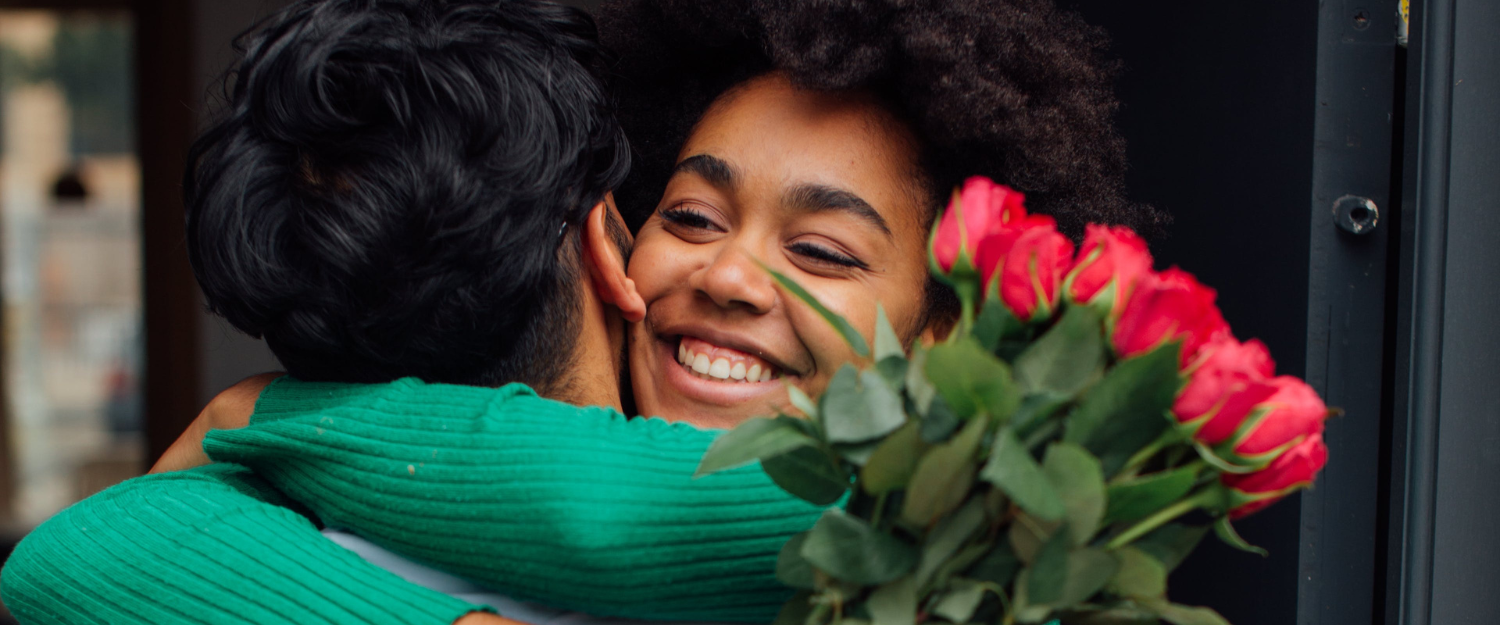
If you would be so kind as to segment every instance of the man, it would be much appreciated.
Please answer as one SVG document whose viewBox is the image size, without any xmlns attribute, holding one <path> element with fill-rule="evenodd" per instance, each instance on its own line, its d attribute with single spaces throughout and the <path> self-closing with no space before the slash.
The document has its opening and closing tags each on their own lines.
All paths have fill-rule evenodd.
<svg viewBox="0 0 1500 625">
<path fill-rule="evenodd" d="M 247 37 L 224 116 L 195 143 L 185 181 L 189 253 L 209 307 L 252 335 L 263 336 L 297 382 L 273 384 L 257 409 L 269 427 L 243 436 L 312 433 L 314 424 L 274 421 L 278 400 L 318 404 L 331 420 L 314 435 L 347 435 L 346 427 L 388 427 L 349 383 L 388 382 L 447 408 L 451 423 L 473 428 L 457 441 L 522 435 L 572 448 L 578 458 L 613 458 L 626 474 L 635 455 L 659 452 L 673 479 L 684 480 L 712 434 L 692 431 L 612 456 L 611 444 L 634 429 L 618 413 L 624 319 L 640 319 L 644 306 L 624 270 L 629 241 L 608 194 L 626 174 L 628 151 L 595 74 L 600 63 L 591 20 L 579 11 L 532 0 L 306 0 L 277 13 Z M 134 479 L 58 514 L 20 544 L 0 575 L 4 602 L 23 623 L 480 623 L 493 618 L 472 604 L 406 582 L 323 538 L 298 505 L 244 467 L 222 464 Z M 781 593 L 769 573 L 777 547 L 818 513 L 790 503 L 761 475 L 745 475 L 721 496 L 727 506 L 742 505 L 743 492 L 775 526 L 736 543 L 711 542 L 713 553 L 746 553 L 706 569 L 693 556 L 639 568 L 640 536 L 629 524 L 571 515 L 541 490 L 503 502 L 528 520 L 505 537 L 508 577 L 492 580 L 531 599 L 631 616 L 743 616 L 732 609 L 770 605 Z M 428 463 L 414 460 L 379 476 L 437 506 L 474 501 L 425 489 L 420 480 L 450 455 L 470 463 L 477 448 L 441 450 L 434 443 Z M 419 437 L 422 422 L 397 416 L 397 445 Z M 460 546 L 428 553 L 428 562 L 466 557 Z M 661 491 L 669 499 L 713 487 L 684 484 Z M 615 409 L 578 409 L 537 396 L 514 382 L 525 383 L 546 398 Z M 256 469 L 296 471 L 295 456 Z M 497 423 L 470 417 L 496 409 L 511 417 Z M 632 530 L 601 539 L 590 524 Z M 743 593 L 718 613 L 721 591 Z M 589 487 L 597 473 L 575 473 L 576 482 Z M 218 446 L 232 460 L 232 432 Z M 319 520 L 338 525 L 342 515 L 323 512 Z M 372 532 L 389 546 L 402 536 Z M 515 454 L 479 458 L 513 463 Z M 706 507 L 679 501 L 693 514 Z"/>
</svg>

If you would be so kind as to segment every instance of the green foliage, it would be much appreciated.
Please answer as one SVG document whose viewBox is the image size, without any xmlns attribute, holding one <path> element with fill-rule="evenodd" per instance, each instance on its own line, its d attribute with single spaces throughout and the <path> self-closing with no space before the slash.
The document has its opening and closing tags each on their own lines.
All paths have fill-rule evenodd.
<svg viewBox="0 0 1500 625">
<path fill-rule="evenodd" d="M 846 443 L 867 441 L 892 432 L 906 423 L 907 419 L 902 399 L 880 374 L 873 371 L 860 372 L 851 365 L 845 364 L 834 376 L 824 393 L 820 406 L 820 413 L 828 441 L 834 443 Z"/>
<path fill-rule="evenodd" d="M 964 339 L 953 343 L 935 346 L 927 355 L 926 370 L 928 378 L 958 417 L 967 419 L 982 412 L 1003 422 L 1010 417 L 1020 402 L 1020 394 L 1006 364 L 971 340 Z"/>
<path fill-rule="evenodd" d="M 875 449 L 860 474 L 860 482 L 866 493 L 880 495 L 899 488 L 905 488 L 915 472 L 920 459 L 929 446 L 920 436 L 920 423 L 913 421 L 908 423 L 881 442 Z"/>
<path fill-rule="evenodd" d="M 1127 522 L 1140 520 L 1180 499 L 1191 491 L 1197 479 L 1198 468 L 1189 466 L 1150 475 L 1110 485 L 1108 491 L 1108 508 L 1105 519 L 1109 522 L 1123 521 Z"/>
<path fill-rule="evenodd" d="M 887 533 L 878 531 L 865 521 L 849 515 L 839 509 L 829 509 L 807 535 L 801 547 L 801 555 L 811 564 L 836 579 L 860 584 L 877 585 L 896 580 L 911 571 L 917 562 L 918 554 L 916 548 Z"/>
<path fill-rule="evenodd" d="M 1098 460 L 1080 447 L 1066 443 L 1056 443 L 1049 448 L 1042 467 L 1048 482 L 1050 482 L 1062 503 L 1069 529 L 1073 533 L 1074 545 L 1083 546 L 1093 537 L 1105 512 L 1105 487 Z"/>
<path fill-rule="evenodd" d="M 827 505 L 838 501 L 847 491 L 850 485 L 849 476 L 830 451 L 814 447 L 799 447 L 789 452 L 760 460 L 762 468 L 777 485 L 791 494 L 816 505 Z"/>
<path fill-rule="evenodd" d="M 1016 502 L 1020 507 L 1038 518 L 1046 520 L 1061 520 L 1067 511 L 1062 500 L 1038 463 L 1031 457 L 1030 453 L 1009 428 L 1002 428 L 996 435 L 990 458 L 981 473 L 982 478 L 1002 490 Z"/>
<path fill-rule="evenodd" d="M 919 462 L 910 482 L 902 511 L 902 520 L 912 527 L 926 527 L 941 515 L 947 514 L 964 501 L 973 483 L 977 468 L 975 460 L 989 421 L 981 417 L 972 420 L 949 442 L 933 446 Z"/>
<path fill-rule="evenodd" d="M 1100 330 L 1102 323 L 1096 313 L 1086 307 L 1069 307 L 1057 323 L 1017 357 L 1014 364 L 1015 379 L 1027 393 L 1049 392 L 1055 395 L 1070 397 L 1079 393 L 1102 374 L 1105 363 L 1105 345 Z"/>
<path fill-rule="evenodd" d="M 805 303 L 824 319 L 833 326 L 859 357 L 867 359 L 870 355 L 870 347 L 862 335 L 844 318 L 826 307 L 802 286 L 790 278 L 761 263 L 761 268 L 769 273 L 779 285 L 797 298 Z"/>
<path fill-rule="evenodd" d="M 1228 517 L 1219 518 L 1214 525 L 1215 534 L 1226 544 L 1240 550 L 1265 557 L 1269 554 L 1262 548 L 1251 544 L 1241 537 L 1232 525 Z"/>
<path fill-rule="evenodd" d="M 809 437 L 789 417 L 778 417 L 774 419 L 760 418 L 750 419 L 738 427 L 719 436 L 710 447 L 701 461 L 696 473 L 697 477 L 744 465 L 759 459 L 777 456 L 799 447 L 815 445 L 816 441 Z"/>
<path fill-rule="evenodd" d="M 1112 475 L 1136 452 L 1159 436 L 1173 422 L 1169 411 L 1182 384 L 1178 369 L 1180 343 L 1172 343 L 1146 354 L 1122 361 L 1106 374 L 1084 397 L 1077 408 L 1069 415 L 1064 441 L 1081 445 L 1100 458 L 1105 475 Z"/>
</svg>

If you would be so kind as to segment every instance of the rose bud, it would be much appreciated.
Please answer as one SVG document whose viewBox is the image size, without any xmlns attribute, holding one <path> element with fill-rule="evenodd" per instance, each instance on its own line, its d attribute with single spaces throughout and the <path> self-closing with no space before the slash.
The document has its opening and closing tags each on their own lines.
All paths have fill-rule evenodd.
<svg viewBox="0 0 1500 625">
<path fill-rule="evenodd" d="M 1228 488 L 1231 508 L 1229 514 L 1230 519 L 1239 519 L 1262 509 L 1291 493 L 1311 486 L 1315 476 L 1327 463 L 1328 451 L 1321 434 L 1313 434 L 1281 455 L 1265 468 L 1248 474 L 1223 474 L 1221 478 L 1223 484 Z"/>
<path fill-rule="evenodd" d="M 1305 438 L 1321 433 L 1328 411 L 1323 401 L 1312 388 L 1300 379 L 1290 376 L 1279 376 L 1266 382 L 1275 389 L 1272 394 L 1253 408 L 1251 414 L 1231 436 L 1227 443 L 1229 457 L 1234 461 L 1251 466 L 1265 464 L 1289 448 L 1302 442 Z"/>
<path fill-rule="evenodd" d="M 1065 280 L 1065 291 L 1071 302 L 1095 307 L 1109 319 L 1118 319 L 1139 279 L 1151 271 L 1152 259 L 1145 243 L 1135 232 L 1125 227 L 1113 227 L 1091 224 L 1086 227 L 1086 234 L 1076 265 Z"/>
<path fill-rule="evenodd" d="M 974 261 L 978 244 L 988 236 L 997 232 L 1006 224 L 1019 222 L 1025 218 L 1024 195 L 1009 188 L 995 183 L 987 178 L 975 176 L 968 179 L 961 190 L 955 190 L 953 197 L 934 231 L 930 245 L 930 253 L 941 274 L 958 278 L 975 278 Z"/>
<path fill-rule="evenodd" d="M 1174 267 L 1160 273 L 1149 273 L 1142 275 L 1114 328 L 1113 340 L 1117 353 L 1124 358 L 1149 352 L 1170 341 L 1179 340 L 1183 342 L 1181 360 L 1184 365 L 1190 362 L 1201 346 L 1229 335 L 1228 327 L 1215 304 L 1216 292 L 1198 282 L 1191 274 Z"/>
<path fill-rule="evenodd" d="M 1210 445 L 1221 443 L 1236 431 L 1257 405 L 1268 399 L 1278 388 L 1268 380 L 1274 373 L 1274 364 L 1264 344 L 1257 340 L 1241 343 L 1231 337 L 1225 337 L 1200 349 L 1200 359 L 1192 371 L 1189 381 L 1174 403 L 1172 410 L 1178 422 L 1197 440 Z"/>
<path fill-rule="evenodd" d="M 1047 216 L 1028 216 L 1019 223 L 1005 229 L 981 242 L 977 258 L 987 291 L 996 290 L 1004 303 L 1020 321 L 1030 321 L 1039 309 L 1046 318 L 1058 307 L 1062 281 L 1072 263 L 1074 247 L 1071 241 L 1056 230 L 1055 221 Z"/>
</svg>

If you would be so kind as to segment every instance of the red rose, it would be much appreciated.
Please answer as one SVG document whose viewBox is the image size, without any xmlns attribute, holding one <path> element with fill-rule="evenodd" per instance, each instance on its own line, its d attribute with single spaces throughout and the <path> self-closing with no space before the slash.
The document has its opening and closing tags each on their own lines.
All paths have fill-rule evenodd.
<svg viewBox="0 0 1500 625">
<path fill-rule="evenodd" d="M 986 290 L 996 289 L 1004 303 L 1019 320 L 1029 321 L 1040 308 L 1045 317 L 1057 309 L 1061 283 L 1072 263 L 1074 248 L 1072 242 L 1056 230 L 1055 221 L 1047 216 L 1027 216 L 985 239 L 979 246 L 977 260 Z"/>
<path fill-rule="evenodd" d="M 1200 284 L 1192 275 L 1174 267 L 1160 273 L 1149 273 L 1142 275 L 1115 325 L 1113 339 L 1118 354 L 1123 358 L 1148 352 L 1172 340 L 1182 340 L 1182 363 L 1190 363 L 1200 347 L 1229 334 L 1228 327 L 1215 304 L 1216 292 Z"/>
<path fill-rule="evenodd" d="M 1264 344 L 1257 340 L 1241 343 L 1231 337 L 1225 337 L 1202 348 L 1189 382 L 1176 400 L 1172 410 L 1177 420 L 1190 431 L 1195 439 L 1210 445 L 1221 443 L 1235 433 L 1251 411 L 1277 391 L 1277 387 L 1268 380 L 1274 373 L 1274 364 Z"/>
<path fill-rule="evenodd" d="M 1231 508 L 1229 515 L 1231 519 L 1238 519 L 1260 510 L 1291 493 L 1310 486 L 1315 476 L 1327 463 L 1328 450 L 1320 434 L 1313 434 L 1281 455 L 1265 468 L 1248 474 L 1223 474 L 1221 480 L 1230 492 Z"/>
<path fill-rule="evenodd" d="M 976 176 L 968 179 L 960 192 L 956 189 L 950 204 L 933 232 L 930 254 L 943 275 L 953 275 L 956 269 L 960 274 L 973 270 L 977 247 L 981 241 L 1007 224 L 1021 221 L 1025 216 L 1023 194 L 985 178 Z M 968 260 L 968 267 L 963 262 L 964 258 Z"/>
<path fill-rule="evenodd" d="M 1076 265 L 1065 280 L 1065 291 L 1072 302 L 1096 307 L 1110 319 L 1119 318 L 1138 280 L 1151 271 L 1152 259 L 1145 243 L 1136 233 L 1125 227 L 1111 227 L 1091 224 L 1086 227 L 1086 236 Z"/>
<path fill-rule="evenodd" d="M 1290 376 L 1279 376 L 1268 381 L 1275 391 L 1254 407 L 1249 418 L 1230 437 L 1228 446 L 1233 458 L 1247 464 L 1261 464 L 1271 460 L 1289 448 L 1301 443 L 1305 438 L 1321 433 L 1328 411 L 1323 401 L 1312 388 L 1300 379 Z"/>
</svg>

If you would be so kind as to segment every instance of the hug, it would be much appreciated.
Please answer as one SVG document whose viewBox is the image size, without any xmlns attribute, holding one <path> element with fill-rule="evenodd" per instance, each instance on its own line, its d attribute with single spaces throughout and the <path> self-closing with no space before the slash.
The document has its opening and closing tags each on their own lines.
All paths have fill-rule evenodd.
<svg viewBox="0 0 1500 625">
<path fill-rule="evenodd" d="M 811 527 L 823 510 L 789 496 L 753 466 L 693 480 L 694 469 L 719 430 L 789 407 L 787 385 L 817 397 L 853 352 L 823 319 L 779 288 L 764 267 L 793 277 L 869 339 L 881 304 L 904 345 L 941 340 L 959 320 L 959 299 L 927 271 L 928 234 L 953 189 L 973 174 L 1005 181 L 1076 240 L 1087 223 L 1121 224 L 1152 235 L 1167 222 L 1158 210 L 1124 199 L 1124 142 L 1110 124 L 1116 105 L 1094 30 L 1046 0 L 907 1 L 609 0 L 598 17 L 540 0 L 302 0 L 274 14 L 244 36 L 220 116 L 194 143 L 185 177 L 188 255 L 211 310 L 269 345 L 286 370 L 225 390 L 150 474 L 109 489 L 57 515 L 19 545 L 0 579 L 5 604 L 25 623 L 383 623 L 586 622 L 593 617 L 769 623 L 790 593 L 773 576 L 777 554 L 790 536 Z"/>
</svg>

